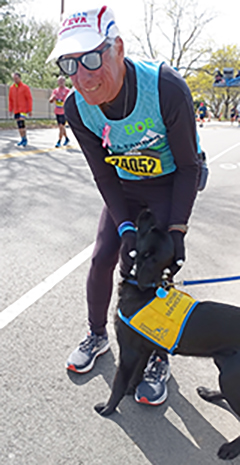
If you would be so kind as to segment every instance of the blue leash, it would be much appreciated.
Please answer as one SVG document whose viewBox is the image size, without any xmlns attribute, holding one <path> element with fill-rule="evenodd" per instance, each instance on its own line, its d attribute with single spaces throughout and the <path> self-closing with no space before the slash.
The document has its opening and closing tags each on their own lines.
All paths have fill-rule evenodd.
<svg viewBox="0 0 240 465">
<path fill-rule="evenodd" d="M 176 284 L 184 286 L 191 285 L 206 284 L 211 283 L 222 282 L 231 281 L 240 280 L 240 276 L 232 276 L 234 277 L 217 278 L 207 279 L 195 280 L 183 281 L 175 283 Z"/>
<path fill-rule="evenodd" d="M 233 277 L 215 278 L 209 279 L 191 280 L 187 281 L 187 280 L 175 282 L 172 283 L 172 285 L 188 286 L 189 285 L 207 284 L 211 283 L 224 282 L 240 280 L 240 276 L 231 276 Z M 138 284 L 136 280 L 129 279 L 125 280 L 130 284 L 134 285 L 138 285 Z M 146 287 L 156 287 L 155 284 L 150 284 L 150 285 Z"/>
</svg>

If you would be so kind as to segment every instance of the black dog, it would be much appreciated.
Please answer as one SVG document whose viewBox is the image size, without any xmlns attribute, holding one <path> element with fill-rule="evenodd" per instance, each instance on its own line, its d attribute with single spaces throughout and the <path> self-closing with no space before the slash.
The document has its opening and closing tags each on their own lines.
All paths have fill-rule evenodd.
<svg viewBox="0 0 240 465">
<path fill-rule="evenodd" d="M 187 322 L 174 353 L 185 356 L 212 357 L 219 370 L 219 383 L 220 391 L 211 391 L 202 387 L 198 388 L 198 394 L 205 400 L 212 402 L 225 399 L 236 414 L 240 417 L 240 308 L 230 305 L 208 301 L 204 301 L 196 305 Z M 132 315 L 150 301 L 155 295 L 156 288 L 148 286 L 153 283 L 160 283 L 163 270 L 171 264 L 174 250 L 172 239 L 169 233 L 158 230 L 155 226 L 153 217 L 149 211 L 144 211 L 140 217 L 138 223 L 136 268 L 138 287 L 124 280 L 120 285 L 118 305 L 123 315 L 127 317 Z M 106 404 L 99 404 L 95 406 L 97 412 L 105 416 L 112 413 L 128 390 L 133 390 L 141 380 L 142 374 L 151 353 L 156 347 L 161 356 L 161 348 L 138 333 L 125 324 L 117 315 L 115 323 L 118 343 L 120 348 L 120 357 L 119 366 L 116 373 L 110 398 Z M 218 452 L 219 459 L 232 459 L 240 453 L 240 436 L 231 442 L 222 445 Z"/>
</svg>

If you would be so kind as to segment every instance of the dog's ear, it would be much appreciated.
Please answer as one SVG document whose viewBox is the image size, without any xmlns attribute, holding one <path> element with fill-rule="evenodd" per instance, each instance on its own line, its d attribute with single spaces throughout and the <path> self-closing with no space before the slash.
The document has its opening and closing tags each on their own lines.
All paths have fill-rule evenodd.
<svg viewBox="0 0 240 465">
<path fill-rule="evenodd" d="M 147 233 L 148 233 L 151 228 L 156 224 L 154 216 L 150 210 L 148 209 L 146 209 L 142 211 L 139 216 L 136 223 L 138 228 L 138 235 L 142 237 L 143 236 Z"/>
</svg>

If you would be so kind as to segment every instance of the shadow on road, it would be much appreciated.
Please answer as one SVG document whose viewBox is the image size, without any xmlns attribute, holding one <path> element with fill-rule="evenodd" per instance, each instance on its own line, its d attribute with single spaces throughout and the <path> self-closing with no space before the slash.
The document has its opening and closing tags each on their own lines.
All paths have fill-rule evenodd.
<svg viewBox="0 0 240 465">
<path fill-rule="evenodd" d="M 154 407 L 137 404 L 131 396 L 125 396 L 121 402 L 116 412 L 109 417 L 103 419 L 103 421 L 111 421 L 117 424 L 131 439 L 142 452 L 152 465 L 158 465 L 162 463 L 166 465 L 195 465 L 199 464 L 212 465 L 219 462 L 217 452 L 221 445 L 227 441 L 196 409 L 180 392 L 176 379 L 172 376 L 168 384 L 169 392 L 169 396 L 166 402 L 162 406 Z M 104 357 L 104 361 L 100 356 L 93 371 L 82 376 L 72 372 L 68 372 L 68 377 L 72 382 L 80 387 L 86 384 L 93 378 L 102 375 L 107 384 L 111 387 L 116 368 L 113 354 L 110 350 Z M 105 399 L 98 399 L 95 403 L 107 400 L 107 392 Z M 229 410 L 225 404 L 219 406 Z M 238 460 L 230 463 L 240 463 L 239 459 L 235 459 Z"/>
</svg>

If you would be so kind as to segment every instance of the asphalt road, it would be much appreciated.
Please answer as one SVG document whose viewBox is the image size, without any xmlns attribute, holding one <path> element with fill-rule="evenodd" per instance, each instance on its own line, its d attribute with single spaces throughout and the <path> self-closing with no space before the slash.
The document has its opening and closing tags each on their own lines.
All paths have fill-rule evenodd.
<svg viewBox="0 0 240 465">
<path fill-rule="evenodd" d="M 0 465 L 186 465 L 212 465 L 220 463 L 216 453 L 221 444 L 239 435 L 239 422 L 228 410 L 206 403 L 197 396 L 196 386 L 217 387 L 217 371 L 211 360 L 171 357 L 172 376 L 168 384 L 169 397 L 163 406 L 151 407 L 137 404 L 131 397 L 124 398 L 115 414 L 107 419 L 102 418 L 93 410 L 93 405 L 108 398 L 114 375 L 118 352 L 113 326 L 113 314 L 116 302 L 116 289 L 113 296 L 109 316 L 108 330 L 112 349 L 98 360 L 92 372 L 84 375 L 68 374 L 64 367 L 65 360 L 87 332 L 87 312 L 85 294 L 85 285 L 89 264 L 90 250 L 94 240 L 102 202 L 83 157 L 69 129 L 71 144 L 68 148 L 54 149 L 57 138 L 57 129 L 28 131 L 29 145 L 25 150 L 15 147 L 19 134 L 15 131 L 0 131 L 0 159 L 1 201 L 0 231 L 1 235 L 0 324 L 1 375 L 0 398 L 1 410 Z M 194 208 L 187 237 L 187 261 L 178 277 L 184 280 L 240 275 L 240 221 L 239 214 L 240 192 L 240 127 L 224 124 L 206 123 L 205 127 L 199 129 L 202 145 L 207 154 L 211 173 L 206 189 L 198 195 Z M 217 300 L 240 305 L 240 282 L 233 282 L 184 288 L 198 299 Z M 240 457 L 227 463 L 240 464 Z M 116 269 L 115 280 L 117 285 L 118 273 Z"/>
</svg>

